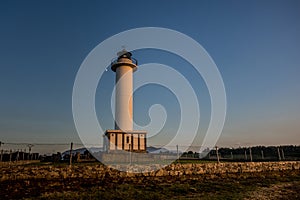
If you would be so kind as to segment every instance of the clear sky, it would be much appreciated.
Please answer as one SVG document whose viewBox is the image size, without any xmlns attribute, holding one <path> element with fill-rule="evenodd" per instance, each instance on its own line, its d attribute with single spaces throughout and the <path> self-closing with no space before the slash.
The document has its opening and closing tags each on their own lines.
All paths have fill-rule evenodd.
<svg viewBox="0 0 300 200">
<path fill-rule="evenodd" d="M 74 124 L 72 114 L 72 90 L 76 74 L 83 60 L 94 47 L 107 38 L 122 31 L 140 27 L 164 27 L 179 31 L 191 37 L 201 44 L 215 61 L 223 78 L 226 90 L 228 105 L 227 116 L 223 132 L 218 142 L 221 146 L 256 145 L 300 144 L 300 12 L 300 2 L 288 0 L 228 1 L 62 1 L 11 1 L 0 2 L 0 126 L 0 141 L 6 142 L 57 143 L 80 142 Z M 169 116 L 166 125 L 161 133 L 161 138 L 176 129 L 178 122 L 178 103 L 172 94 L 165 88 L 154 85 L 142 88 L 135 93 L 135 121 L 143 126 L 149 122 L 148 109 L 153 104 L 159 103 L 165 106 Z M 210 105 L 208 92 L 200 76 L 195 78 L 195 74 L 185 61 L 165 52 L 147 50 L 134 52 L 134 56 L 140 63 L 157 62 L 170 65 L 185 75 L 191 83 L 200 101 L 201 116 L 203 120 L 199 132 L 205 131 L 209 119 Z M 96 97 L 98 117 L 101 125 L 108 129 L 114 128 L 111 113 L 107 106 L 111 104 L 107 97 L 111 92 L 114 82 L 114 73 L 109 71 L 101 78 Z M 159 98 L 155 94 L 162 94 Z"/>
</svg>

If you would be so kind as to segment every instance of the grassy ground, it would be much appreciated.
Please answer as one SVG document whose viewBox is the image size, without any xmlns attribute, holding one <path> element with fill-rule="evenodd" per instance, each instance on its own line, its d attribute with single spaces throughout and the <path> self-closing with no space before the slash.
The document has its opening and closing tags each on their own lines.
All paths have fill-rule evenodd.
<svg viewBox="0 0 300 200">
<path fill-rule="evenodd" d="M 128 199 L 132 200 L 137 199 L 213 199 L 257 199 L 269 199 L 262 196 L 266 193 L 274 199 L 295 199 L 300 198 L 298 191 L 300 191 L 300 170 L 288 171 L 254 173 L 232 174 L 221 174 L 196 176 L 164 177 L 142 177 L 134 179 L 132 178 L 116 178 L 106 177 L 102 179 L 59 179 L 47 180 L 41 179 L 5 181 L 0 182 L 1 193 L 0 194 L 0 199 L 94 199 Z"/>
</svg>

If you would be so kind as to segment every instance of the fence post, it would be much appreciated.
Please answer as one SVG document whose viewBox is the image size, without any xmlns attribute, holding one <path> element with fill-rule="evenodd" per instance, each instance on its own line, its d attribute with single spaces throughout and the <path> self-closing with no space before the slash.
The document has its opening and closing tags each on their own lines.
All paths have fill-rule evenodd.
<svg viewBox="0 0 300 200">
<path fill-rule="evenodd" d="M 1 163 L 3 159 L 3 149 L 1 149 Z"/>
<path fill-rule="evenodd" d="M 253 161 L 252 156 L 252 150 L 250 146 L 249 149 L 250 159 L 251 163 Z"/>
<path fill-rule="evenodd" d="M 281 148 L 282 158 L 284 161 L 285 159 L 285 157 L 283 148 Z"/>
<path fill-rule="evenodd" d="M 0 162 L 2 162 L 3 158 L 3 149 L 1 149 L 1 158 Z M 2 145 L 3 144 L 1 140 L 0 142 L 0 149 Z"/>
<path fill-rule="evenodd" d="M 177 151 L 177 162 L 179 162 L 179 152 L 178 145 L 176 145 Z"/>
<path fill-rule="evenodd" d="M 31 160 L 31 148 L 35 145 L 29 144 L 27 145 L 29 149 L 28 160 Z"/>
<path fill-rule="evenodd" d="M 278 159 L 280 162 L 281 160 L 281 159 L 279 147 L 277 147 Z"/>
<path fill-rule="evenodd" d="M 70 151 L 70 162 L 69 164 L 71 167 L 72 163 L 72 154 L 73 146 L 73 142 L 71 142 Z"/>
<path fill-rule="evenodd" d="M 11 163 L 12 159 L 12 150 L 10 148 L 10 153 L 9 160 Z"/>
<path fill-rule="evenodd" d="M 261 151 L 261 157 L 263 161 L 264 159 L 264 154 L 262 149 Z"/>
<path fill-rule="evenodd" d="M 19 149 L 17 150 L 16 161 L 19 161 Z"/>
<path fill-rule="evenodd" d="M 219 158 L 218 147 L 216 145 L 215 149 L 216 148 L 217 161 L 219 163 L 220 162 Z"/>
</svg>

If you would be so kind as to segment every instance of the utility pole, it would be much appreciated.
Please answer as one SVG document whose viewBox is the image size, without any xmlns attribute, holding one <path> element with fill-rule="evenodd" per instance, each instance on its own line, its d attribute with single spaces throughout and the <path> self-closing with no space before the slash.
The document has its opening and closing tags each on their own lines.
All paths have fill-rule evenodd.
<svg viewBox="0 0 300 200">
<path fill-rule="evenodd" d="M 216 149 L 217 160 L 218 164 L 220 162 L 219 158 L 218 147 L 216 145 L 215 149 Z"/>
<path fill-rule="evenodd" d="M 70 151 L 70 162 L 69 164 L 71 167 L 72 163 L 72 154 L 73 146 L 73 142 L 71 142 Z"/>
</svg>

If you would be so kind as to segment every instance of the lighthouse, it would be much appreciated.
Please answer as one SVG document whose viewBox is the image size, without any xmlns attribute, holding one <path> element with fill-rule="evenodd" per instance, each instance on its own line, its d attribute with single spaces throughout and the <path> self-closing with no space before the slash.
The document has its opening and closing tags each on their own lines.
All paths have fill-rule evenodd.
<svg viewBox="0 0 300 200">
<path fill-rule="evenodd" d="M 111 68 L 116 74 L 116 86 L 115 90 L 116 94 L 115 113 L 115 129 L 119 130 L 128 131 L 133 130 L 133 100 L 132 96 L 133 92 L 133 74 L 137 69 L 137 61 L 133 58 L 131 53 L 124 50 L 120 52 L 119 51 L 117 60 L 112 63 Z"/>
<path fill-rule="evenodd" d="M 133 130 L 133 74 L 137 69 L 137 60 L 132 57 L 132 53 L 125 50 L 123 50 L 117 53 L 117 57 L 111 64 L 111 70 L 116 73 L 115 86 L 115 130 L 106 130 L 105 134 L 104 145 L 105 150 L 109 152 L 114 152 L 122 150 L 126 151 L 139 152 L 146 152 L 146 131 Z"/>
</svg>

